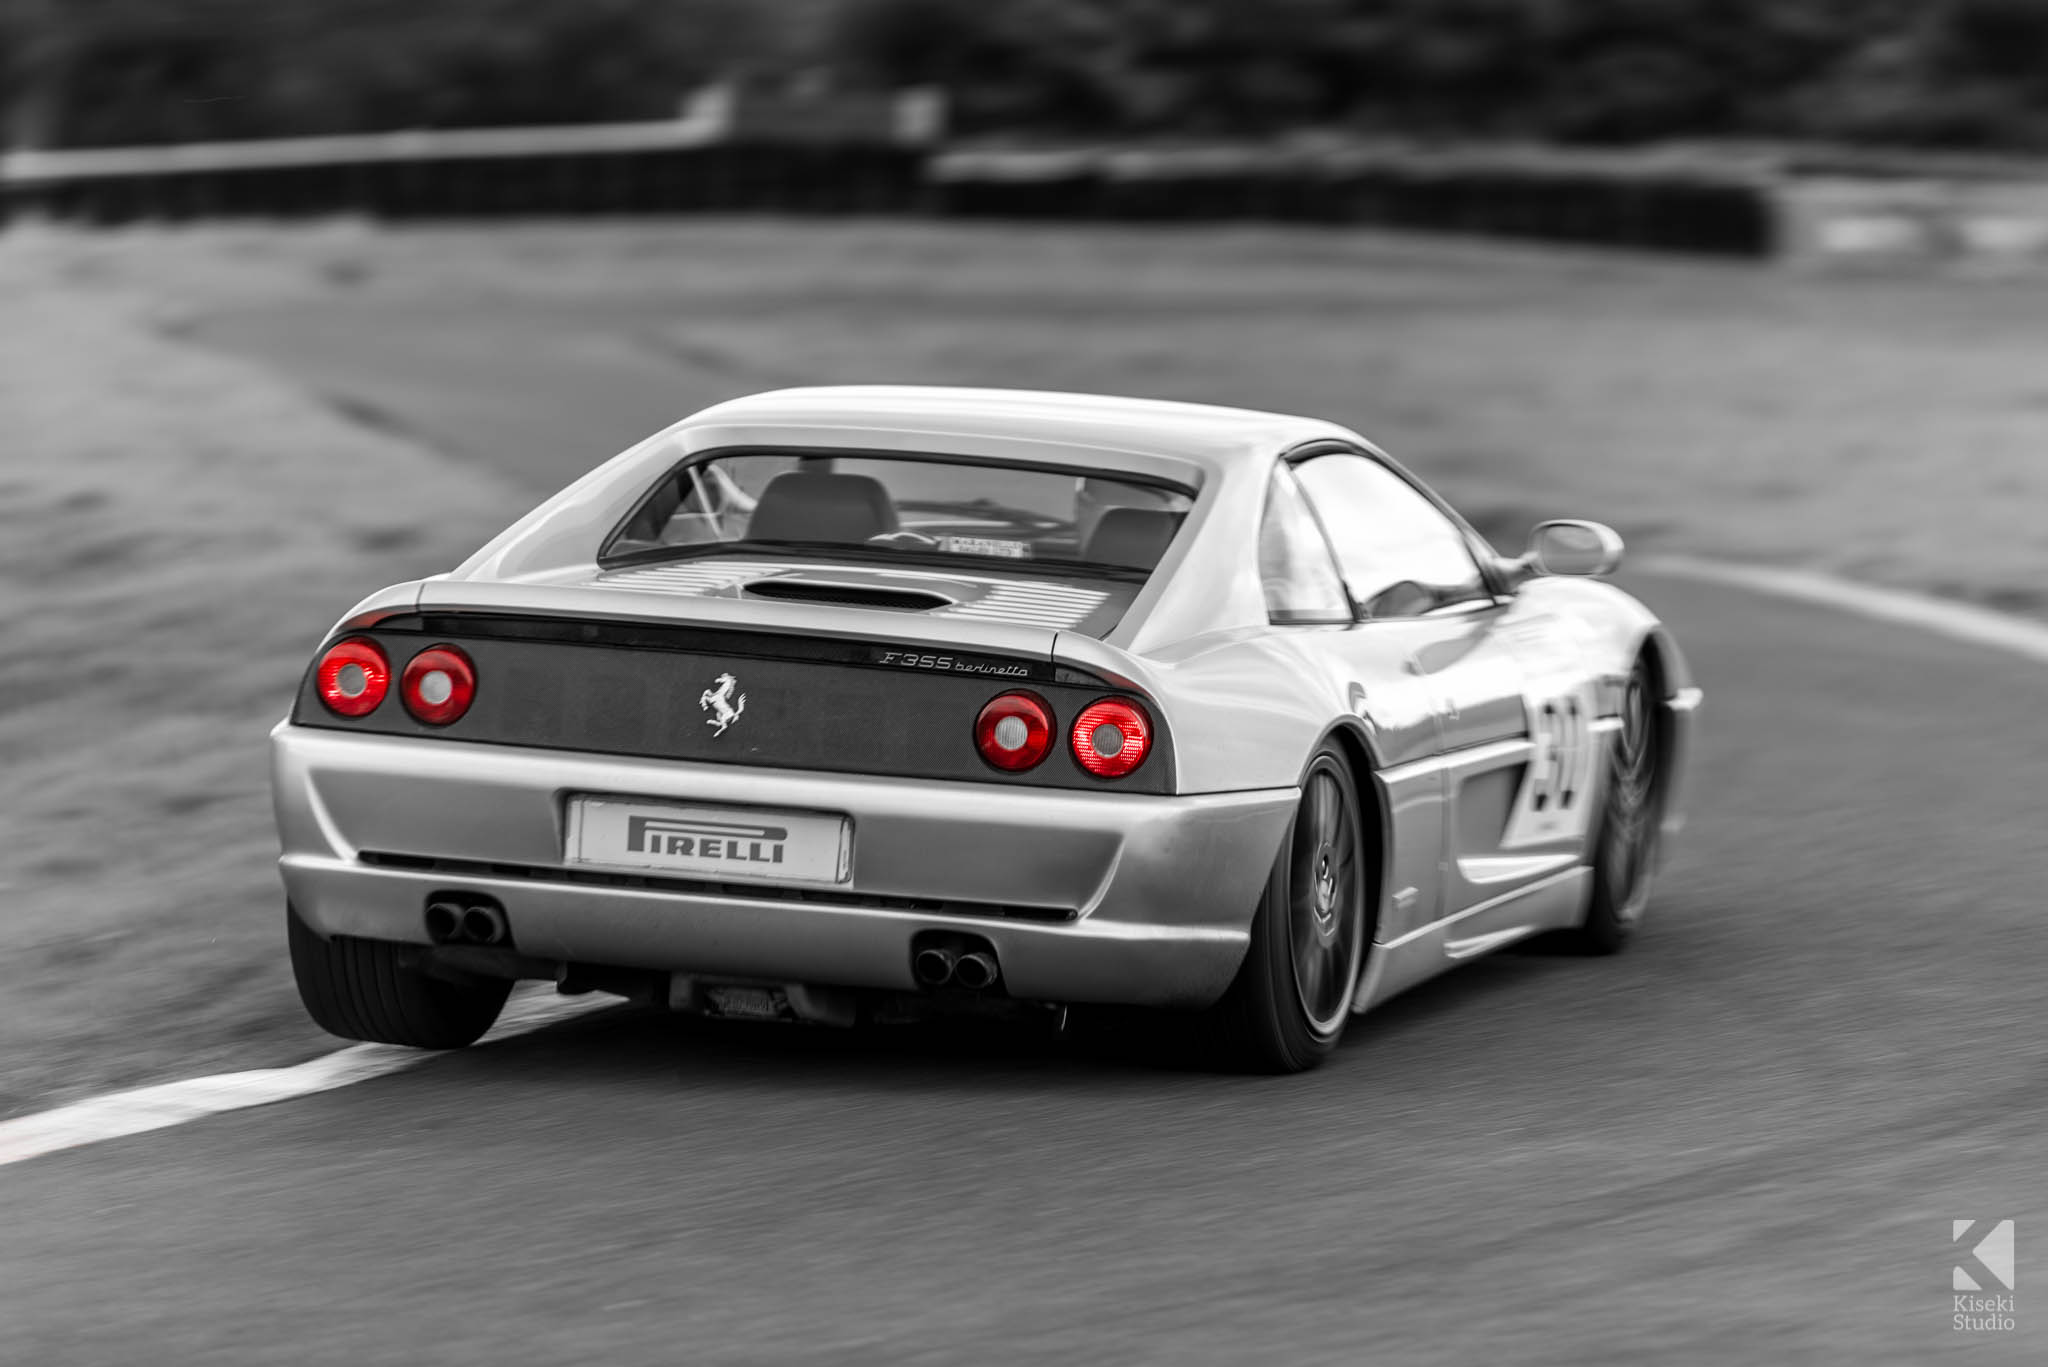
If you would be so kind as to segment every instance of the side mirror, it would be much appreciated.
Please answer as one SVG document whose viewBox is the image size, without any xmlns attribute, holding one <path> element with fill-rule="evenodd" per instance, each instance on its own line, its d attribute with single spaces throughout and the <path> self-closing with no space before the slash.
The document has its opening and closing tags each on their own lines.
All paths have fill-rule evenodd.
<svg viewBox="0 0 2048 1367">
<path fill-rule="evenodd" d="M 1609 574 L 1620 565 L 1624 552 L 1624 543 L 1617 533 L 1603 524 L 1580 520 L 1554 520 L 1541 523 L 1532 532 L 1524 564 L 1540 574 L 1567 576 L 1599 576 Z"/>
</svg>

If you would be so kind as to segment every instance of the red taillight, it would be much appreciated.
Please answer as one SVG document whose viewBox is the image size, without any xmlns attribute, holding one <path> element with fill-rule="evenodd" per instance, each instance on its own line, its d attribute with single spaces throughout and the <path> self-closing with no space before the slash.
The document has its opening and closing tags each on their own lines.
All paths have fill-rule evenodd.
<svg viewBox="0 0 2048 1367">
<path fill-rule="evenodd" d="M 420 652 L 405 666 L 401 681 L 401 694 L 405 707 L 415 719 L 430 725 L 448 725 L 459 719 L 468 709 L 475 695 L 476 677 L 473 665 L 465 653 L 452 645 L 432 646 Z"/>
<path fill-rule="evenodd" d="M 1070 733 L 1071 745 L 1076 761 L 1093 776 L 1104 778 L 1116 778 L 1129 774 L 1143 762 L 1149 750 L 1152 726 L 1145 712 L 1133 702 L 1118 698 L 1105 698 L 1090 704 L 1076 718 Z"/>
<path fill-rule="evenodd" d="M 330 711 L 345 717 L 362 717 L 375 710 L 387 695 L 390 679 L 389 661 L 380 647 L 369 638 L 351 637 L 334 644 L 321 656 L 316 673 L 316 687 L 321 700 Z"/>
<path fill-rule="evenodd" d="M 997 768 L 1013 772 L 1029 769 L 1041 762 L 1050 750 L 1054 733 L 1052 713 L 1047 705 L 1033 693 L 1014 692 L 1001 695 L 987 703 L 977 717 L 974 734 L 977 748 L 984 759 Z"/>
</svg>

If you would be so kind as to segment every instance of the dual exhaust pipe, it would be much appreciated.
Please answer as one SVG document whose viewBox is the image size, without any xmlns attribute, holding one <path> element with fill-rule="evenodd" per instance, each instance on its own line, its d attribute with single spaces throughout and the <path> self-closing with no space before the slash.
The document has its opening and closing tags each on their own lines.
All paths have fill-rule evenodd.
<svg viewBox="0 0 2048 1367">
<path fill-rule="evenodd" d="M 953 985 L 972 991 L 986 990 L 995 984 L 1000 976 L 999 965 L 992 951 L 983 948 L 961 952 L 951 947 L 931 945 L 918 949 L 913 956 L 913 973 L 919 983 L 929 989 Z"/>
<path fill-rule="evenodd" d="M 488 898 L 455 894 L 431 897 L 424 910 L 425 929 L 431 941 L 439 946 L 511 947 L 511 929 L 502 905 Z M 975 938 L 958 937 L 937 943 L 927 942 L 914 948 L 911 967 L 919 985 L 931 989 L 953 986 L 977 993 L 998 986 L 1002 973 L 992 946 Z"/>
<path fill-rule="evenodd" d="M 442 897 L 429 900 L 425 910 L 425 926 L 430 939 L 437 945 L 507 946 L 511 940 L 510 927 L 503 909 L 495 901 L 467 898 Z"/>
</svg>

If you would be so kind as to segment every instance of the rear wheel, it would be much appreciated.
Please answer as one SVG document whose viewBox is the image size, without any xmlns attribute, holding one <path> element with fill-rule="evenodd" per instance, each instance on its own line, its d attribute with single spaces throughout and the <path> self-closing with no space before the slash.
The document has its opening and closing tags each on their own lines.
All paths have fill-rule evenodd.
<svg viewBox="0 0 2048 1367">
<path fill-rule="evenodd" d="M 1302 796 L 1253 921 L 1249 951 L 1227 995 L 1211 1012 L 1222 1046 L 1242 1064 L 1265 1072 L 1295 1072 L 1315 1066 L 1336 1046 L 1348 1019 L 1367 937 L 1366 898 L 1369 881 L 1357 785 L 1343 756 L 1328 746 L 1313 758 L 1302 786 Z"/>
<path fill-rule="evenodd" d="M 1657 690 L 1648 658 L 1638 659 L 1628 680 L 1621 707 L 1621 727 L 1609 752 L 1599 832 L 1593 852 L 1593 886 L 1586 916 L 1576 936 L 1576 947 L 1589 954 L 1618 953 L 1633 936 L 1649 900 L 1658 842 L 1659 741 L 1656 724 Z"/>
<path fill-rule="evenodd" d="M 431 1049 L 456 1049 L 474 1042 L 495 1022 L 511 990 L 509 981 L 479 978 L 452 980 L 435 977 L 401 959 L 411 947 L 343 936 L 321 939 L 288 904 L 288 938 L 294 974 L 303 1003 L 316 1025 L 343 1038 Z"/>
</svg>

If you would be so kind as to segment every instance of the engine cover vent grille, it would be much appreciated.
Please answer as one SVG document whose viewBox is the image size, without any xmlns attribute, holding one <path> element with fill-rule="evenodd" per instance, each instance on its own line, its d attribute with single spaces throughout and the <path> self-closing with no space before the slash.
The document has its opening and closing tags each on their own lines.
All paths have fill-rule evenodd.
<svg viewBox="0 0 2048 1367">
<path fill-rule="evenodd" d="M 815 581 L 790 576 L 757 580 L 744 586 L 748 595 L 779 600 L 911 611 L 923 611 L 952 606 L 955 600 L 941 593 L 925 590 Z"/>
</svg>

